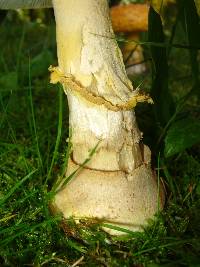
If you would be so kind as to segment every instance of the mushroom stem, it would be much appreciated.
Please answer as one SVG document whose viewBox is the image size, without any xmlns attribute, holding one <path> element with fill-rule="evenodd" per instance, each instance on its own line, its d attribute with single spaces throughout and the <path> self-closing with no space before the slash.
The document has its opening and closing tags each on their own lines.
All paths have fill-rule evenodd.
<svg viewBox="0 0 200 267">
<path fill-rule="evenodd" d="M 59 68 L 55 69 L 51 68 L 53 72 L 51 79 L 53 83 L 61 81 L 68 98 L 69 108 L 69 120 L 72 131 L 72 138 L 73 150 L 66 174 L 68 176 L 85 161 L 89 152 L 99 143 L 95 153 L 92 158 L 71 180 L 68 184 L 57 193 L 54 202 L 54 207 L 63 213 L 63 217 L 86 218 L 95 218 L 134 230 L 140 230 L 143 225 L 147 223 L 147 219 L 151 218 L 157 210 L 158 189 L 150 165 L 150 152 L 148 148 L 141 144 L 142 135 L 138 129 L 134 112 L 130 108 L 135 106 L 138 101 L 150 101 L 150 97 L 140 94 L 137 90 L 133 90 L 131 82 L 127 78 L 121 54 L 114 36 L 109 15 L 109 10 L 107 0 L 53 0 L 56 24 L 58 55 Z M 116 230 L 105 230 L 112 234 L 120 234 Z M 115 111 L 112 107 L 118 107 Z M 159 202 L 162 201 L 159 196 Z"/>
<path fill-rule="evenodd" d="M 126 63 L 129 67 L 127 69 L 127 74 L 131 77 L 136 74 L 140 74 L 145 72 L 146 68 L 145 64 L 140 62 L 144 61 L 142 50 L 143 52 L 142 46 L 133 42 L 135 41 L 139 41 L 139 32 L 146 32 L 148 28 L 148 16 L 149 6 L 146 4 L 128 4 L 124 5 L 120 4 L 122 5 L 113 6 L 110 11 L 112 23 L 113 28 L 115 32 L 123 32 L 126 36 L 127 40 L 121 48 L 122 50 L 123 57 Z"/>
<path fill-rule="evenodd" d="M 126 70 L 128 77 L 132 77 L 136 74 L 140 74 L 145 72 L 146 70 L 146 66 L 144 62 L 143 64 L 144 58 L 143 53 L 143 49 L 141 45 L 136 43 L 139 42 L 139 34 L 136 32 L 132 32 L 134 33 L 130 33 L 125 37 L 127 38 L 127 42 L 125 42 L 121 49 L 123 55 L 124 61 L 126 64 Z"/>
</svg>

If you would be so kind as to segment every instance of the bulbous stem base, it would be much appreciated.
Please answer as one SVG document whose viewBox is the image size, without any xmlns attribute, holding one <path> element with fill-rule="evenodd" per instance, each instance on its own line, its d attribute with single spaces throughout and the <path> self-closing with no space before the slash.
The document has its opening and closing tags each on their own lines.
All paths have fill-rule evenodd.
<svg viewBox="0 0 200 267">
<path fill-rule="evenodd" d="M 98 219 L 106 223 L 108 223 L 134 231 L 142 230 L 142 227 L 146 225 L 149 219 L 153 217 L 158 210 L 159 206 L 161 209 L 163 205 L 163 198 L 162 189 L 157 187 L 157 183 L 152 174 L 152 170 L 146 165 L 144 164 L 134 170 L 130 180 L 123 171 L 101 171 L 84 168 L 74 175 L 74 176 L 64 188 L 57 193 L 54 202 L 54 207 L 63 214 L 64 218 L 68 218 L 72 217 L 76 220 L 89 218 Z M 68 176 L 80 166 L 70 160 L 67 173 L 65 174 Z M 125 233 L 115 230 L 103 227 L 103 229 L 111 235 L 120 235 Z"/>
</svg>

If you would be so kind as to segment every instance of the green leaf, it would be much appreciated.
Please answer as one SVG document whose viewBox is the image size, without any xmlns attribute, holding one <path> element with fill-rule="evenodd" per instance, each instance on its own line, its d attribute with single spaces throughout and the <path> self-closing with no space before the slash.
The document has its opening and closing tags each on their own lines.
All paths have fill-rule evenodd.
<svg viewBox="0 0 200 267">
<path fill-rule="evenodd" d="M 172 124 L 167 133 L 165 140 L 165 146 L 164 153 L 166 157 L 169 157 L 181 152 L 199 142 L 200 142 L 200 121 L 194 119 L 188 118 L 187 118 L 176 122 Z"/>
<path fill-rule="evenodd" d="M 189 45 L 198 46 L 200 43 L 200 27 L 199 18 L 196 6 L 194 0 L 189 0 L 191 1 L 185 0 L 178 0 L 178 5 L 181 21 L 182 26 L 185 32 L 185 36 L 186 38 L 185 42 Z M 196 49 L 191 49 L 189 50 L 191 62 L 191 67 L 194 80 L 194 83 L 199 83 L 198 74 L 199 76 L 199 67 L 198 54 L 198 50 Z"/>
<path fill-rule="evenodd" d="M 200 1 L 198 0 L 194 0 L 196 7 L 198 15 L 200 16 Z"/>
<path fill-rule="evenodd" d="M 14 90 L 16 89 L 18 84 L 17 77 L 17 73 L 15 72 L 11 72 L 4 74 L 0 74 L 0 85 L 3 91 L 6 90 Z"/>
<path fill-rule="evenodd" d="M 150 50 L 152 59 L 152 83 L 151 94 L 155 102 L 154 106 L 156 119 L 160 124 L 164 126 L 169 120 L 172 116 L 174 112 L 174 107 L 172 97 L 169 91 L 168 86 L 168 70 L 167 53 L 167 49 L 164 45 L 163 47 L 150 46 Z M 164 43 L 164 36 L 162 22 L 159 14 L 150 6 L 148 21 L 149 26 L 148 33 L 148 41 L 156 43 Z"/>
<path fill-rule="evenodd" d="M 51 64 L 53 64 L 54 61 L 52 52 L 48 50 L 44 50 L 46 51 L 43 51 L 39 54 L 34 57 L 35 58 L 31 58 L 29 63 L 22 66 L 22 72 L 25 76 L 25 79 L 29 79 L 29 74 L 27 71 L 29 68 L 30 67 L 30 70 L 31 78 L 37 78 L 42 76 L 48 74 L 48 69 Z M 30 66 L 29 65 L 30 63 Z"/>
<path fill-rule="evenodd" d="M 47 50 L 46 50 L 42 52 L 41 53 L 31 60 L 31 76 L 32 78 L 44 75 L 48 73 L 48 67 L 52 64 L 53 60 L 53 56 L 51 52 Z"/>
</svg>

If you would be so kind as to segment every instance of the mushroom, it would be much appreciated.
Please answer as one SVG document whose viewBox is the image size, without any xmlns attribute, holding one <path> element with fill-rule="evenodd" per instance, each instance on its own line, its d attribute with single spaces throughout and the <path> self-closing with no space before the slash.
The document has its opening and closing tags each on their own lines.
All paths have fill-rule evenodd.
<svg viewBox="0 0 200 267">
<path fill-rule="evenodd" d="M 142 63 L 144 60 L 143 54 L 143 50 L 141 46 L 136 43 L 139 41 L 139 34 L 142 32 L 146 32 L 148 28 L 148 16 L 149 6 L 146 4 L 124 4 L 111 7 L 111 17 L 113 28 L 115 32 L 124 33 L 126 34 L 127 40 L 128 42 L 125 43 L 122 48 L 122 53 L 127 66 L 126 70 L 128 75 L 131 76 L 135 74 L 140 74 L 146 71 L 146 67 L 144 63 Z"/>
<path fill-rule="evenodd" d="M 150 164 L 150 149 L 141 143 L 142 135 L 138 128 L 134 111 L 133 109 L 139 101 L 152 103 L 152 99 L 138 90 L 134 90 L 132 85 L 127 77 L 120 50 L 115 39 L 109 15 L 108 0 L 52 0 L 56 22 L 58 67 L 50 67 L 52 83 L 61 82 L 68 98 L 69 112 L 69 122 L 71 129 L 73 150 L 66 172 L 66 178 L 75 172 L 67 184 L 61 184 L 53 202 L 54 210 L 62 213 L 64 218 L 72 217 L 77 221 L 81 218 L 94 218 L 135 231 L 140 230 L 157 211 L 159 206 L 163 207 L 163 198 L 162 189 L 157 187 L 157 183 Z M 28 8 L 28 1 L 10 0 L 0 1 L 0 7 L 15 8 Z M 29 1 L 30 8 L 45 6 L 45 1 Z M 115 235 L 122 234 L 122 232 L 104 227 L 105 232 Z M 89 153 L 96 147 L 95 153 L 89 161 L 85 161 Z M 47 1 L 47 7 L 51 3 Z"/>
</svg>

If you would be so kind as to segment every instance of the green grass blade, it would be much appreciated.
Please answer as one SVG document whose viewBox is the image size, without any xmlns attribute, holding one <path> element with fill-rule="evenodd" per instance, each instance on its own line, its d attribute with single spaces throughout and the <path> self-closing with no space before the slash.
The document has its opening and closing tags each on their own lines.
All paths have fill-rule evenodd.
<svg viewBox="0 0 200 267">
<path fill-rule="evenodd" d="M 60 180 L 59 179 L 59 183 L 56 184 L 57 187 L 53 190 L 57 190 L 54 192 L 57 193 L 62 190 L 65 185 L 74 177 L 74 175 L 80 171 L 92 158 L 92 157 L 95 153 L 98 146 L 101 141 L 101 139 L 96 145 L 90 152 L 88 156 L 89 157 L 85 159 L 82 164 L 80 164 L 78 168 L 74 171 L 67 177 L 62 180 L 64 181 Z M 62 186 L 59 188 L 59 187 L 62 183 Z M 58 187 L 59 189 L 57 189 Z"/>
<path fill-rule="evenodd" d="M 60 144 L 62 132 L 62 127 L 63 111 L 63 104 L 62 106 L 63 98 L 63 90 L 61 86 L 59 86 L 59 107 L 58 124 L 57 134 L 55 146 L 53 153 L 53 155 L 50 166 L 45 183 L 45 186 L 50 178 L 55 161 L 58 153 L 58 149 Z"/>
<path fill-rule="evenodd" d="M 170 247 L 178 247 L 178 245 L 187 244 L 195 241 L 195 239 L 190 239 L 186 240 L 180 240 L 169 243 L 163 245 L 159 245 L 154 247 L 150 247 L 150 248 L 139 251 L 133 254 L 133 256 L 138 256 L 145 253 L 151 252 L 151 251 L 160 249 Z"/>
<path fill-rule="evenodd" d="M 29 58 L 29 94 L 30 104 L 32 120 L 33 125 L 34 137 L 36 144 L 36 148 L 39 161 L 40 168 L 43 170 L 43 163 L 40 150 L 39 146 L 37 130 L 35 116 L 33 104 L 32 92 L 31 75 L 31 63 Z"/>
<path fill-rule="evenodd" d="M 55 191 L 59 186 L 63 180 L 67 170 L 68 164 L 68 163 L 72 149 L 72 142 L 71 144 L 72 133 L 71 128 L 69 128 L 69 132 L 68 143 L 65 155 L 63 156 L 65 157 L 64 162 L 62 168 L 61 174 L 54 183 L 52 188 L 51 192 L 55 192 Z"/>
<path fill-rule="evenodd" d="M 49 220 L 44 221 L 44 222 L 33 225 L 24 225 L 24 226 L 21 231 L 19 231 L 15 234 L 13 234 L 7 238 L 1 241 L 0 242 L 0 246 L 4 246 L 8 244 L 13 240 L 16 238 L 25 234 L 28 232 L 30 232 L 36 230 L 38 228 L 42 227 L 47 226 L 53 222 L 59 221 L 60 219 L 60 217 L 55 217 Z"/>
<path fill-rule="evenodd" d="M 37 170 L 35 170 L 31 172 L 23 178 L 13 186 L 9 192 L 2 198 L 0 200 L 0 205 L 4 204 L 7 199 L 17 190 L 20 186 L 34 174 Z"/>
<path fill-rule="evenodd" d="M 120 227 L 112 224 L 106 223 L 102 223 L 101 226 L 107 228 L 121 232 L 132 236 L 133 237 L 139 237 L 137 236 L 142 234 L 138 232 L 134 232 L 130 230 L 123 227 Z"/>
</svg>

